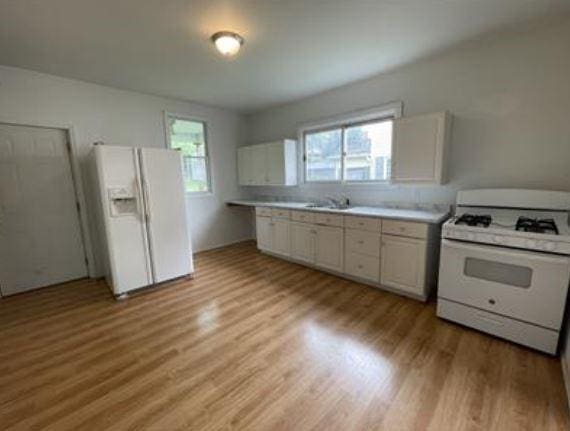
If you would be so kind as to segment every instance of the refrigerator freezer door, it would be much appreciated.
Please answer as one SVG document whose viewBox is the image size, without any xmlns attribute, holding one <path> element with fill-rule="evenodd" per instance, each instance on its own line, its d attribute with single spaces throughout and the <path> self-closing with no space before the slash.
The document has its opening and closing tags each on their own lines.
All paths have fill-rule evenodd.
<svg viewBox="0 0 570 431">
<path fill-rule="evenodd" d="M 179 151 L 160 149 L 140 149 L 140 160 L 147 218 L 147 225 L 154 279 L 155 283 L 186 275 L 193 271 L 191 245 L 188 232 L 185 205 L 185 195 L 183 183 L 181 157 Z"/>
<path fill-rule="evenodd" d="M 129 147 L 107 146 L 97 146 L 94 148 L 98 173 L 101 201 L 103 208 L 104 226 L 107 239 L 108 254 L 111 273 L 110 283 L 116 296 L 132 290 L 152 284 L 152 278 L 142 203 L 138 159 L 135 149 Z"/>
</svg>

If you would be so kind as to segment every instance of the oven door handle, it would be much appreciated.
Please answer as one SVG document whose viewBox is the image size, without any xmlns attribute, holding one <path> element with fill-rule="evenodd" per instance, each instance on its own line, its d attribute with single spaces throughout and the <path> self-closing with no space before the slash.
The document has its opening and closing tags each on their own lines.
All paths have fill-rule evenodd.
<svg viewBox="0 0 570 431">
<path fill-rule="evenodd" d="M 468 252 L 476 251 L 488 254 L 493 253 L 497 255 L 504 256 L 511 259 L 515 256 L 528 261 L 553 263 L 554 264 L 559 264 L 570 265 L 570 257 L 550 254 L 538 251 L 529 251 L 512 248 L 508 248 L 487 244 L 483 244 L 465 243 L 460 241 L 447 239 L 442 239 L 442 247 Z"/>
</svg>

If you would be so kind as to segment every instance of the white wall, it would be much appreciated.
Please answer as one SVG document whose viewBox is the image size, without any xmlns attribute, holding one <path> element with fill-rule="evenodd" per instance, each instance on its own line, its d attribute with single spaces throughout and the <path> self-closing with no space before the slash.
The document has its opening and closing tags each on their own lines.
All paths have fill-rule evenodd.
<svg viewBox="0 0 570 431">
<path fill-rule="evenodd" d="M 196 116 L 208 120 L 214 192 L 212 196 L 187 198 L 188 217 L 194 250 L 198 251 L 250 237 L 250 218 L 242 211 L 227 208 L 223 201 L 240 195 L 236 182 L 236 147 L 243 139 L 245 122 L 243 117 L 228 111 L 175 100 L 134 93 L 14 68 L 0 66 L 0 122 L 61 127 L 72 126 L 79 160 L 81 165 L 94 142 L 101 141 L 110 144 L 152 147 L 162 147 L 166 146 L 163 119 L 163 111 Z M 93 211 L 88 198 L 88 214 Z M 90 229 L 91 235 L 95 236 L 95 229 Z M 84 180 L 84 189 L 89 184 Z M 96 258 L 100 254 L 95 250 Z"/>
<path fill-rule="evenodd" d="M 298 126 L 304 123 L 397 100 L 404 101 L 404 116 L 448 109 L 454 116 L 450 165 L 450 183 L 444 187 L 383 186 L 315 186 L 305 185 L 291 189 L 265 188 L 252 191 L 268 195 L 309 197 L 342 191 L 359 203 L 379 204 L 383 201 L 428 202 L 452 202 L 458 188 L 491 187 L 516 187 L 570 190 L 570 31 L 570 18 L 540 23 L 539 27 L 531 26 L 468 43 L 429 59 L 290 104 L 249 116 L 249 144 L 277 138 L 296 137 Z"/>
</svg>

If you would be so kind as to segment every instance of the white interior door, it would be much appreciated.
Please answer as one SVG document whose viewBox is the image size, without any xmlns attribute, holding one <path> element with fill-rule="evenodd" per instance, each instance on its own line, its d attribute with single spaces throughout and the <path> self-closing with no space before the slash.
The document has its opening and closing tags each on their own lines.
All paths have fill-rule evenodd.
<svg viewBox="0 0 570 431">
<path fill-rule="evenodd" d="M 179 277 L 193 272 L 191 245 L 187 225 L 181 158 L 180 153 L 174 150 L 158 149 L 141 149 L 140 153 L 144 195 L 146 203 L 150 249 L 152 258 L 152 264 L 155 283 Z"/>
<path fill-rule="evenodd" d="M 0 288 L 2 295 L 8 295 L 88 276 L 87 269 L 67 144 L 66 132 L 62 130 L 0 124 Z"/>
</svg>

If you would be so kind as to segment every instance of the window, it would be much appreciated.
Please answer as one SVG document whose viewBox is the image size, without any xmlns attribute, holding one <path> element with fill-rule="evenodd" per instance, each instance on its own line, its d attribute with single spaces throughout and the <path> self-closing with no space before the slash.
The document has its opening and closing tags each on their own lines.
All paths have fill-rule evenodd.
<svg viewBox="0 0 570 431">
<path fill-rule="evenodd" d="M 170 148 L 180 150 L 182 154 L 183 164 L 183 170 L 186 192 L 191 193 L 204 193 L 211 190 L 210 183 L 209 167 L 206 132 L 206 123 L 202 121 L 194 120 L 167 115 L 168 135 Z"/>
<path fill-rule="evenodd" d="M 306 176 L 306 181 L 339 181 L 341 178 L 341 162 L 342 132 L 341 128 L 311 133 L 307 133 L 305 137 L 305 143 L 307 167 Z"/>
<path fill-rule="evenodd" d="M 390 176 L 392 141 L 392 118 L 385 118 L 368 120 L 362 122 L 342 124 L 328 129 L 309 130 L 304 133 L 305 165 L 305 182 L 362 182 L 385 181 L 389 180 Z"/>
</svg>

